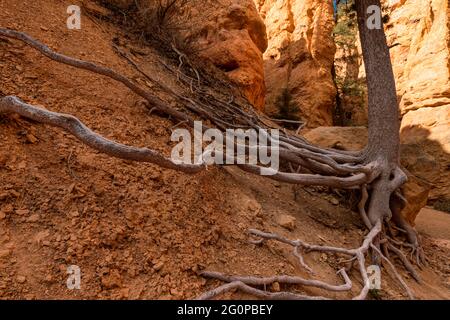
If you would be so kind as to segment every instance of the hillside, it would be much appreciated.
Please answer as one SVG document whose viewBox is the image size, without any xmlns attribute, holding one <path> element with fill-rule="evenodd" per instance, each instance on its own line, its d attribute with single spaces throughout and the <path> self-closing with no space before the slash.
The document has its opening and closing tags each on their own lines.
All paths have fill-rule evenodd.
<svg viewBox="0 0 450 320">
<path fill-rule="evenodd" d="M 279 233 L 290 239 L 304 239 L 311 243 L 357 247 L 366 233 L 357 213 L 350 210 L 346 195 L 325 187 L 297 187 L 244 173 L 234 167 L 212 167 L 193 176 L 147 164 L 115 159 L 95 151 L 63 131 L 14 116 L 0 116 L 0 299 L 192 299 L 222 283 L 198 276 L 199 269 L 236 274 L 268 275 L 283 274 L 310 276 L 298 263 L 287 246 L 272 242 L 261 245 L 251 244 L 245 230 L 252 228 Z M 0 92 L 6 95 L 16 95 L 27 102 L 50 110 L 74 115 L 98 133 L 125 144 L 150 147 L 169 156 L 172 145 L 170 134 L 178 122 L 156 112 L 151 112 L 143 99 L 113 80 L 51 61 L 34 50 L 17 41 L 0 39 Z M 0 27 L 26 32 L 58 52 L 109 67 L 133 79 L 168 103 L 174 103 L 167 93 L 155 91 L 154 86 L 131 66 L 113 47 L 117 43 L 154 78 L 177 91 L 177 77 L 160 62 L 173 63 L 156 48 L 144 43 L 120 26 L 90 14 L 82 14 L 82 30 L 67 30 L 67 7 L 77 1 L 45 0 L 39 2 L 0 0 Z M 427 210 L 430 219 L 418 219 L 417 224 L 431 265 L 419 271 L 424 283 L 418 285 L 403 269 L 399 269 L 418 299 L 450 299 L 449 280 L 450 234 L 447 215 Z M 311 253 L 304 258 L 322 280 L 338 284 L 342 280 L 335 273 L 338 257 L 329 254 Z M 404 291 L 395 279 L 384 269 L 382 289 L 377 297 L 383 299 L 405 299 Z M 69 290 L 66 286 L 68 265 L 80 266 L 82 274 L 81 290 Z M 356 281 L 351 292 L 331 293 L 332 298 L 349 299 L 360 291 L 360 276 L 354 269 L 350 274 Z M 289 291 L 321 296 L 326 291 L 293 285 L 288 287 Z M 287 215 L 295 217 L 294 225 L 285 228 L 281 220 Z M 433 223 L 438 215 L 447 227 L 437 232 Z M 220 297 L 238 299 L 252 297 L 236 292 Z M 277 292 L 281 287 L 273 286 L 267 290 Z"/>
</svg>

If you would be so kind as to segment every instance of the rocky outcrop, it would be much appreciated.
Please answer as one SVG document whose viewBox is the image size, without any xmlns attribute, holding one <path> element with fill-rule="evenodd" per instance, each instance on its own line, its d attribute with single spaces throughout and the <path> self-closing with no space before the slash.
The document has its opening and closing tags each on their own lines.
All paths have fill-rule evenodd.
<svg viewBox="0 0 450 320">
<path fill-rule="evenodd" d="M 403 145 L 403 161 L 405 166 L 417 176 L 432 184 L 430 200 L 445 199 L 450 202 L 450 66 L 449 36 L 450 32 L 450 16 L 448 0 L 384 0 L 385 30 L 388 43 L 391 47 L 391 57 L 396 83 L 400 109 L 402 117 L 401 130 L 401 141 Z M 360 46 L 357 33 L 350 49 L 340 45 L 336 57 L 338 76 L 341 70 L 348 70 L 354 84 L 365 78 L 364 67 L 361 60 Z M 351 103 L 346 106 L 352 114 L 350 118 L 365 120 L 357 115 L 367 108 L 367 103 L 362 108 Z M 352 37 L 356 31 L 346 24 L 344 31 L 351 30 Z M 353 20 L 348 15 L 347 22 Z M 348 38 L 348 32 L 342 32 Z M 354 69 L 359 66 L 359 72 Z M 356 52 L 360 57 L 355 57 Z"/>
<path fill-rule="evenodd" d="M 400 110 L 403 116 L 401 127 L 401 137 L 402 143 L 420 150 L 426 155 L 421 158 L 411 155 L 410 164 L 414 173 L 432 183 L 433 187 L 430 197 L 433 200 L 440 198 L 450 199 L 450 59 L 449 41 L 450 29 L 450 17 L 449 4 L 447 0 L 390 0 L 384 2 L 387 7 L 386 12 L 389 18 L 386 28 L 388 42 L 391 46 L 391 58 L 396 79 Z"/>
<path fill-rule="evenodd" d="M 401 112 L 405 114 L 410 111 L 426 107 L 432 107 L 450 104 L 450 70 L 449 61 L 450 57 L 449 46 L 449 15 L 448 0 L 390 0 L 385 2 L 388 6 L 387 14 L 389 18 L 386 28 L 386 33 L 391 49 L 391 57 L 395 74 Z"/>
<path fill-rule="evenodd" d="M 105 0 L 101 2 L 122 12 L 133 12 L 137 8 L 137 15 L 142 28 L 149 33 L 154 32 L 156 28 L 163 24 L 160 20 L 165 22 L 167 37 L 176 39 L 178 45 L 202 58 L 206 59 L 225 72 L 230 79 L 256 108 L 262 110 L 265 102 L 265 89 L 263 59 L 262 55 L 267 47 L 267 39 L 265 26 L 257 11 L 253 0 L 159 0 Z M 93 0 L 83 0 L 88 3 Z"/>
<path fill-rule="evenodd" d="M 407 169 L 408 179 L 407 183 L 402 186 L 402 190 L 403 194 L 408 201 L 407 205 L 403 208 L 402 213 L 406 220 L 413 225 L 416 218 L 422 208 L 426 206 L 431 188 L 430 183 L 423 179 L 420 174 L 425 172 L 413 164 L 424 163 L 422 159 L 428 156 L 422 151 L 420 146 L 406 145 L 401 145 L 401 163 Z M 344 150 L 354 151 L 363 149 L 367 143 L 368 137 L 368 132 L 366 127 L 318 127 L 306 133 L 305 138 L 314 143 L 323 147 L 334 148 Z M 428 165 L 436 165 L 437 163 L 431 159 L 428 159 Z"/>
<path fill-rule="evenodd" d="M 430 200 L 437 200 L 450 201 L 450 104 L 445 106 L 421 108 L 417 110 L 407 112 L 402 121 L 401 134 L 401 140 L 404 145 L 409 146 L 414 150 L 420 150 L 419 154 L 410 151 L 407 160 L 411 171 L 416 175 L 428 181 L 433 187 L 430 196 Z"/>
<path fill-rule="evenodd" d="M 231 80 L 237 85 L 252 104 L 259 109 L 263 109 L 265 100 L 265 89 L 263 60 L 262 53 L 267 49 L 267 41 L 265 25 L 260 17 L 252 0 L 193 0 L 186 3 L 178 16 L 180 20 L 187 22 L 189 27 L 180 31 L 184 41 L 189 43 L 193 51 L 198 53 L 202 57 L 209 60 L 228 75 Z"/>
<path fill-rule="evenodd" d="M 254 0 L 261 16 L 264 20 L 266 25 L 269 44 L 267 50 L 264 54 L 264 62 L 267 90 L 265 111 L 272 116 L 277 116 L 280 110 L 276 102 L 278 97 L 282 94 L 284 89 L 288 89 L 298 107 L 295 115 L 306 122 L 308 127 L 315 127 L 323 125 L 332 125 L 332 113 L 336 91 L 332 76 L 333 59 L 335 51 L 335 47 L 332 35 L 334 23 L 332 2 L 319 0 Z"/>
</svg>

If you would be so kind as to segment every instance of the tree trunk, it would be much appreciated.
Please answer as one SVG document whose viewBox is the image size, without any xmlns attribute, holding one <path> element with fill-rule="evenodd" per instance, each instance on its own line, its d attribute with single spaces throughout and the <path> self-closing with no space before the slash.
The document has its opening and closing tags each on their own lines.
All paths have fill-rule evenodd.
<svg viewBox="0 0 450 320">
<path fill-rule="evenodd" d="M 368 92 L 369 137 L 369 156 L 373 156 L 380 155 L 387 158 L 390 162 L 394 162 L 398 163 L 399 153 L 399 127 L 400 127 L 398 106 L 394 76 L 385 34 L 381 24 L 381 28 L 369 29 L 367 26 L 367 21 L 369 17 L 368 8 L 373 5 L 378 6 L 381 13 L 381 7 L 380 0 L 357 0 L 356 4 L 358 19 L 358 24 L 367 80 Z"/>
<path fill-rule="evenodd" d="M 402 204 L 398 189 L 407 179 L 399 164 L 399 115 L 394 77 L 385 35 L 381 22 L 381 0 L 356 0 L 357 15 L 367 79 L 369 102 L 369 144 L 363 152 L 351 152 L 319 148 L 310 144 L 303 138 L 284 132 L 280 133 L 280 159 L 290 166 L 290 171 L 280 171 L 268 177 L 280 181 L 304 185 L 317 185 L 347 188 L 361 187 L 362 197 L 358 209 L 369 231 L 359 248 L 350 249 L 328 246 L 312 245 L 300 240 L 291 241 L 278 235 L 249 230 L 253 235 L 261 238 L 253 243 L 260 243 L 264 240 L 277 240 L 294 247 L 294 254 L 304 269 L 313 272 L 305 263 L 301 254 L 313 251 L 344 255 L 354 261 L 364 283 L 359 295 L 354 299 L 364 299 L 369 292 L 370 284 L 364 256 L 372 250 L 375 265 L 379 264 L 381 258 L 390 263 L 386 253 L 393 252 L 402 262 L 415 279 L 419 279 L 408 260 L 397 246 L 403 242 L 387 237 L 383 222 L 388 222 L 392 218 L 406 233 L 415 253 L 418 265 L 424 259 L 415 230 L 406 224 L 400 214 Z M 26 104 L 14 96 L 2 97 L 0 91 L 0 113 L 17 113 L 29 119 L 62 128 L 97 150 L 115 157 L 137 161 L 145 161 L 176 170 L 191 173 L 206 169 L 206 164 L 188 165 L 172 161 L 155 150 L 127 146 L 107 139 L 93 132 L 73 116 L 60 114 Z M 268 126 L 256 112 L 244 111 L 248 105 L 233 100 L 224 101 L 222 95 L 212 92 L 211 84 L 217 84 L 215 91 L 221 90 L 221 81 L 212 77 L 198 82 L 195 87 L 192 82 L 183 79 L 193 79 L 180 66 L 172 71 L 183 86 L 186 96 L 179 95 L 170 88 L 159 83 L 160 88 L 175 97 L 189 110 L 222 129 L 247 127 L 259 130 Z M 0 28 L 0 35 L 26 43 L 54 61 L 109 77 L 123 84 L 146 100 L 155 108 L 179 121 L 193 127 L 195 119 L 190 114 L 172 107 L 133 81 L 111 69 L 54 52 L 50 48 L 21 32 Z M 203 297 L 210 297 L 236 288 L 262 298 L 326 299 L 320 296 L 310 297 L 289 292 L 269 293 L 254 287 L 273 283 L 300 284 L 317 287 L 333 291 L 346 291 L 351 289 L 351 282 L 344 268 L 340 272 L 345 284 L 336 286 L 319 281 L 287 276 L 261 278 L 249 276 L 230 277 L 216 272 L 201 272 L 206 276 L 230 283 L 206 293 Z M 378 6 L 379 28 L 369 28 L 366 22 L 374 16 L 371 6 Z M 260 175 L 264 166 L 254 165 L 239 165 L 240 169 Z M 124 53 L 125 58 L 146 78 L 157 83 Z M 392 268 L 411 298 L 409 290 L 391 263 Z M 267 150 L 267 146 L 256 145 L 257 150 Z M 293 164 L 307 173 L 294 171 Z M 385 257 L 380 249 L 380 243 L 384 251 Z M 177 51 L 181 60 L 183 55 Z M 204 132 L 208 126 L 202 126 Z"/>
<path fill-rule="evenodd" d="M 368 94 L 369 138 L 365 156 L 365 162 L 375 162 L 380 171 L 379 177 L 374 181 L 371 199 L 369 206 L 369 220 L 374 223 L 381 218 L 390 218 L 392 213 L 389 207 L 390 196 L 405 180 L 404 174 L 399 168 L 399 132 L 400 124 L 395 82 L 389 51 L 382 23 L 380 0 L 357 0 L 356 5 L 358 24 L 367 80 Z M 379 13 L 371 10 L 371 6 L 378 6 L 379 10 L 380 27 L 368 28 L 368 19 Z"/>
</svg>

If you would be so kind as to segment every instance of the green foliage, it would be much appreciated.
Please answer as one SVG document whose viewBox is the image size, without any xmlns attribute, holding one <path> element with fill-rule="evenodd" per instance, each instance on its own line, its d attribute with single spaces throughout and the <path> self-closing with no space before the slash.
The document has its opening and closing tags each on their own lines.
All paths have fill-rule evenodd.
<svg viewBox="0 0 450 320">
<path fill-rule="evenodd" d="M 353 28 L 351 28 L 351 25 L 349 25 L 348 21 L 341 21 L 337 23 L 334 28 L 333 33 L 336 36 L 346 37 L 350 37 L 355 38 L 355 34 Z"/>
<path fill-rule="evenodd" d="M 338 46 L 350 47 L 354 46 L 356 41 L 357 27 L 356 15 L 354 9 L 352 5 L 354 1 L 347 1 L 347 3 L 341 3 L 338 8 L 338 14 L 337 12 L 338 19 L 333 31 L 333 35 Z"/>
<path fill-rule="evenodd" d="M 296 121 L 300 120 L 298 114 L 300 109 L 297 103 L 293 99 L 292 95 L 288 89 L 289 88 L 282 88 L 280 95 L 276 98 L 275 105 L 278 110 L 278 114 L 274 117 L 278 119 L 292 120 Z"/>
<path fill-rule="evenodd" d="M 450 199 L 440 198 L 434 203 L 433 208 L 436 210 L 442 211 L 450 213 Z"/>
<path fill-rule="evenodd" d="M 372 299 L 377 300 L 382 300 L 381 291 L 377 289 L 370 289 L 369 291 L 369 295 Z"/>
<path fill-rule="evenodd" d="M 354 80 L 348 79 L 342 80 L 340 79 L 336 79 L 336 83 L 338 87 L 344 96 L 363 96 L 364 94 L 364 89 L 362 85 L 358 82 Z"/>
</svg>

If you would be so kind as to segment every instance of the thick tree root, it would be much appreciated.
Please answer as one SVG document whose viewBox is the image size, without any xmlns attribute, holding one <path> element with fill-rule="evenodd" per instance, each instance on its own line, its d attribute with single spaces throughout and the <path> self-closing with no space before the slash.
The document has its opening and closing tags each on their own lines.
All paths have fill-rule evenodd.
<svg viewBox="0 0 450 320">
<path fill-rule="evenodd" d="M 371 243 L 371 248 L 376 251 L 387 264 L 390 268 L 394 275 L 400 283 L 406 292 L 409 298 L 409 299 L 413 300 L 414 299 L 414 295 L 412 293 L 410 289 L 404 280 L 398 272 L 396 268 L 393 263 L 389 260 L 390 259 L 381 253 L 381 252 L 377 247 L 372 244 Z"/>
<path fill-rule="evenodd" d="M 363 183 L 369 183 L 373 178 L 374 169 L 371 163 L 360 165 L 363 159 L 355 156 L 350 153 L 337 150 L 319 148 L 312 145 L 305 140 L 295 135 L 281 135 L 280 140 L 280 160 L 295 163 L 309 169 L 313 174 L 303 174 L 283 172 L 279 172 L 269 177 L 275 180 L 304 185 L 320 185 L 341 188 L 352 188 L 357 187 Z M 0 28 L 0 36 L 11 38 L 21 41 L 40 52 L 54 61 L 109 77 L 125 85 L 131 90 L 145 99 L 155 108 L 179 121 L 183 122 L 190 126 L 194 125 L 194 119 L 186 113 L 176 110 L 142 88 L 126 77 L 108 68 L 97 65 L 93 63 L 73 58 L 53 51 L 48 47 L 24 33 L 7 29 Z M 226 118 L 222 115 L 218 115 L 216 110 L 212 109 L 210 105 L 177 94 L 169 88 L 159 83 L 164 90 L 184 101 L 187 108 L 205 118 L 209 119 L 219 127 L 225 129 L 227 124 L 232 128 L 236 126 L 228 122 L 224 123 L 221 119 Z M 264 127 L 260 116 L 253 111 L 245 112 L 238 106 L 225 103 L 221 101 L 215 101 L 223 107 L 215 109 L 224 109 L 228 115 L 233 115 L 233 121 L 243 123 L 237 126 L 242 127 L 260 129 Z M 260 175 L 263 168 L 257 165 L 240 165 L 240 169 Z M 203 130 L 210 129 L 203 125 Z"/>
<path fill-rule="evenodd" d="M 273 293 L 254 287 L 265 287 L 276 282 L 280 284 L 293 285 L 300 285 L 304 287 L 315 287 L 334 292 L 350 291 L 353 285 L 344 268 L 337 272 L 344 278 L 344 284 L 340 285 L 333 285 L 317 280 L 285 275 L 265 277 L 247 276 L 232 276 L 217 272 L 204 271 L 200 273 L 203 277 L 219 280 L 227 283 L 203 294 L 197 299 L 211 299 L 219 295 L 231 291 L 238 290 L 257 297 L 267 299 L 278 299 L 301 300 L 309 299 L 316 300 L 329 299 L 321 296 L 307 296 L 285 291 Z M 366 236 L 361 246 L 355 249 L 348 249 L 336 247 L 312 245 L 300 240 L 291 240 L 273 233 L 267 233 L 253 229 L 249 229 L 249 234 L 260 238 L 260 240 L 251 240 L 251 243 L 259 244 L 266 240 L 275 240 L 289 245 L 294 248 L 294 254 L 299 260 L 301 266 L 305 268 L 308 272 L 312 273 L 312 269 L 304 263 L 303 257 L 299 252 L 309 253 L 310 252 L 324 252 L 343 255 L 350 257 L 343 262 L 352 262 L 352 267 L 357 261 L 357 267 L 362 278 L 363 282 L 363 286 L 359 294 L 352 299 L 361 300 L 366 298 L 370 288 L 371 283 L 366 268 L 365 256 L 368 252 L 371 249 L 378 253 L 404 289 L 408 298 L 414 299 L 412 292 L 397 270 L 393 263 L 374 244 L 376 239 L 383 236 L 382 225 L 380 219 Z M 401 253 L 397 248 L 389 244 L 389 249 L 395 252 L 396 254 Z M 417 276 L 413 268 L 407 268 L 414 277 Z M 409 266 L 407 261 L 402 262 Z"/>
<path fill-rule="evenodd" d="M 369 290 L 369 280 L 365 265 L 365 258 L 370 248 L 377 262 L 386 262 L 407 292 L 408 296 L 413 296 L 391 262 L 390 252 L 396 256 L 418 282 L 419 276 L 402 250 L 406 246 L 416 265 L 423 266 L 426 260 L 415 230 L 401 217 L 401 204 L 404 200 L 397 190 L 406 180 L 406 176 L 398 164 L 398 131 L 395 123 L 390 127 L 393 138 L 392 143 L 371 128 L 383 126 L 384 122 L 392 120 L 398 121 L 398 117 L 377 119 L 376 112 L 370 108 L 374 123 L 369 129 L 369 146 L 361 152 L 353 152 L 316 147 L 297 135 L 284 131 L 280 133 L 280 159 L 290 170 L 275 172 L 269 178 L 288 183 L 303 185 L 316 185 L 352 189 L 361 188 L 362 196 L 358 207 L 361 218 L 369 231 L 360 248 L 352 249 L 312 245 L 298 240 L 292 241 L 277 235 L 250 229 L 251 234 L 260 238 L 260 242 L 271 239 L 291 245 L 300 265 L 313 275 L 313 270 L 304 262 L 303 255 L 309 252 L 327 252 L 347 256 L 349 261 L 356 264 L 363 281 L 363 287 L 355 299 L 365 299 Z M 134 61 L 127 57 L 127 61 L 141 74 L 163 91 L 175 98 L 186 108 L 186 112 L 175 109 L 128 78 L 108 68 L 60 54 L 24 33 L 7 29 L 0 28 L 0 36 L 18 40 L 37 50 L 54 61 L 109 77 L 121 83 L 150 103 L 151 110 L 156 109 L 177 121 L 176 125 L 183 124 L 193 128 L 194 118 L 191 113 L 208 120 L 221 130 L 229 128 L 250 128 L 258 130 L 271 127 L 266 118 L 260 115 L 245 103 L 237 102 L 233 94 L 225 100 L 207 84 L 191 61 L 175 48 L 181 62 L 186 61 L 195 72 L 192 77 L 182 72 L 184 62 L 175 69 L 162 61 L 166 68 L 174 73 L 187 94 L 180 94 L 146 74 Z M 204 163 L 192 164 L 176 163 L 154 150 L 127 146 L 107 139 L 95 133 L 74 116 L 57 113 L 27 104 L 14 96 L 0 96 L 0 114 L 16 113 L 26 118 L 63 129 L 72 134 L 84 143 L 101 152 L 118 158 L 151 163 L 167 168 L 188 173 L 195 173 L 205 169 Z M 201 298 L 211 298 L 219 294 L 236 289 L 264 298 L 277 299 L 326 299 L 322 297 L 309 297 L 288 292 L 272 293 L 255 288 L 275 282 L 317 287 L 331 291 L 351 291 L 352 284 L 345 270 L 339 270 L 344 280 L 344 285 L 332 285 L 316 280 L 285 276 L 263 278 L 226 276 L 221 274 L 204 272 L 204 276 L 222 280 L 229 283 L 205 294 Z M 398 229 L 404 231 L 405 241 L 397 239 L 393 231 L 388 238 L 384 229 L 391 231 L 390 218 Z M 262 166 L 242 164 L 238 167 L 253 174 L 261 174 Z M 264 151 L 268 148 L 257 145 L 249 147 Z M 210 129 L 204 125 L 203 130 Z"/>
<path fill-rule="evenodd" d="M 333 285 L 317 280 L 309 280 L 299 277 L 282 275 L 280 276 L 262 277 L 248 276 L 231 276 L 216 272 L 211 272 L 205 271 L 201 273 L 202 276 L 223 281 L 229 283 L 205 293 L 198 299 L 210 299 L 222 293 L 236 289 L 242 290 L 244 292 L 255 295 L 262 298 L 274 298 L 273 295 L 282 296 L 291 299 L 305 299 L 305 296 L 287 292 L 277 293 L 272 293 L 257 289 L 249 290 L 248 286 L 266 286 L 277 282 L 281 284 L 298 285 L 315 287 L 334 292 L 348 291 L 352 289 L 352 283 L 347 274 L 344 268 L 337 272 L 344 278 L 344 284 L 340 285 Z M 354 299 L 359 300 L 365 299 L 370 289 L 370 282 L 365 263 L 365 256 L 368 251 L 377 237 L 382 231 L 382 224 L 380 219 L 365 237 L 363 243 L 359 248 L 349 249 L 328 246 L 312 245 L 300 240 L 291 240 L 273 233 L 267 233 L 252 229 L 248 231 L 251 235 L 259 237 L 264 240 L 275 240 L 290 245 L 294 248 L 294 252 L 303 251 L 306 253 L 313 252 L 323 252 L 344 255 L 357 262 L 358 269 L 363 281 L 363 286 L 360 292 Z M 314 299 L 324 299 L 324 297 L 308 297 Z M 305 267 L 302 257 L 299 264 Z M 408 288 L 408 296 L 411 296 L 409 290 Z M 308 266 L 307 271 L 312 271 Z"/>
<path fill-rule="evenodd" d="M 61 128 L 77 137 L 80 141 L 97 150 L 111 156 L 123 159 L 136 161 L 153 163 L 165 168 L 173 169 L 188 173 L 195 173 L 203 170 L 205 166 L 202 164 L 197 165 L 183 164 L 178 164 L 154 150 L 146 148 L 140 148 L 128 146 L 109 140 L 94 132 L 86 126 L 78 119 L 71 115 L 57 113 L 33 106 L 25 103 L 15 96 L 7 96 L 0 99 L 0 114 L 15 113 L 37 122 Z"/>
<path fill-rule="evenodd" d="M 197 298 L 197 300 L 208 300 L 214 298 L 214 297 L 227 292 L 238 289 L 239 290 L 246 293 L 262 299 L 277 300 L 329 300 L 328 298 L 319 296 L 312 296 L 304 295 L 288 292 L 270 292 L 258 289 L 248 285 L 243 282 L 239 281 L 233 281 L 203 294 L 203 295 Z"/>
</svg>

